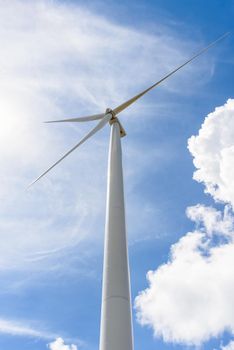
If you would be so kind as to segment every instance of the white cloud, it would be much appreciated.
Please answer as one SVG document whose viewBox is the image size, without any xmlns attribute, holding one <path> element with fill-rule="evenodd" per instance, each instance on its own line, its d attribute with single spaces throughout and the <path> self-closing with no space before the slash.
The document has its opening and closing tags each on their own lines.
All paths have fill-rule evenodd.
<svg viewBox="0 0 234 350">
<path fill-rule="evenodd" d="M 52 339 L 56 337 L 56 335 L 48 332 L 39 330 L 34 327 L 23 322 L 16 321 L 4 319 L 0 318 L 0 333 L 4 334 L 8 334 L 14 336 L 18 336 L 29 337 L 45 339 L 45 340 Z"/>
<path fill-rule="evenodd" d="M 216 108 L 214 112 L 207 116 L 199 131 L 198 136 L 192 136 L 189 140 L 189 149 L 194 158 L 194 163 L 197 169 L 194 175 L 195 179 L 205 184 L 207 192 L 217 200 L 228 203 L 225 207 L 223 212 L 211 207 L 200 205 L 187 208 L 187 216 L 196 223 L 196 228 L 193 232 L 189 232 L 171 247 L 171 252 L 169 261 L 161 266 L 155 271 L 148 271 L 147 278 L 150 286 L 138 295 L 135 301 L 138 319 L 141 324 L 150 326 L 154 332 L 155 336 L 162 336 L 164 340 L 177 343 L 183 343 L 189 345 L 198 345 L 214 337 L 220 336 L 226 331 L 234 335 L 234 279 L 233 275 L 234 257 L 234 216 L 233 212 L 234 196 L 234 132 L 234 100 L 229 99 L 224 106 Z M 232 349 L 232 342 L 226 347 Z"/>
<path fill-rule="evenodd" d="M 107 154 L 107 141 L 104 132 L 88 143 L 57 168 L 54 172 L 28 192 L 23 191 L 27 184 L 71 146 L 76 143 L 87 127 L 83 125 L 62 127 L 40 124 L 43 120 L 98 112 L 109 106 L 114 106 L 154 80 L 159 76 L 158 72 L 166 72 L 176 64 L 183 61 L 194 48 L 196 43 L 179 41 L 178 37 L 168 29 L 157 24 L 158 30 L 155 36 L 137 30 L 112 23 L 108 20 L 79 6 L 59 4 L 51 1 L 0 1 L 0 42 L 2 54 L 0 58 L 1 76 L 0 89 L 1 99 L 0 122 L 0 160 L 1 176 L 0 199 L 0 270 L 33 268 L 33 263 L 75 246 L 86 237 L 98 237 L 103 233 L 95 230 L 103 226 L 105 187 L 105 177 L 102 173 L 106 170 Z M 205 79 L 210 76 L 212 69 L 208 70 L 208 60 L 204 57 L 203 67 L 193 64 L 161 88 L 175 88 L 176 79 L 183 81 L 182 76 L 186 73 L 186 80 L 205 81 L 193 78 L 200 76 Z M 145 165 L 150 164 L 149 158 L 155 156 L 151 153 L 152 147 L 148 147 L 148 151 L 135 146 L 138 141 L 134 141 L 132 153 L 137 154 L 134 159 L 146 159 Z M 133 160 L 131 169 L 138 169 L 138 164 Z"/>
<path fill-rule="evenodd" d="M 148 271 L 147 278 L 150 286 L 137 297 L 135 303 L 139 322 L 143 325 L 147 325 L 153 328 L 155 336 L 162 336 L 165 341 L 197 345 L 207 340 L 211 337 L 217 337 L 227 330 L 234 333 L 234 280 L 233 276 L 234 256 L 234 217 L 227 207 L 223 216 L 221 212 L 209 207 L 197 206 L 188 209 L 188 215 L 198 226 L 196 230 L 187 234 L 171 247 L 171 255 L 170 260 L 155 271 Z"/>
<path fill-rule="evenodd" d="M 188 142 L 188 147 L 194 158 L 193 162 L 197 169 L 194 174 L 194 179 L 205 184 L 206 192 L 212 195 L 215 200 L 231 203 L 234 207 L 234 166 L 233 168 L 234 158 L 234 99 L 229 99 L 225 105 L 216 108 L 214 112 L 210 113 L 206 118 L 197 136 L 192 136 Z"/>
<path fill-rule="evenodd" d="M 2 334 L 19 337 L 35 338 L 40 339 L 46 341 L 52 341 L 47 345 L 50 350 L 78 350 L 78 346 L 73 344 L 69 345 L 65 345 L 64 342 L 72 342 L 72 339 L 68 338 L 64 339 L 60 337 L 57 333 L 47 331 L 42 329 L 42 328 L 36 321 L 31 322 L 23 320 L 14 320 L 10 319 L 0 318 L 0 334 Z M 82 344 L 84 346 L 84 342 L 76 338 L 76 343 Z M 50 340 L 55 339 L 55 342 Z"/>
<path fill-rule="evenodd" d="M 65 344 L 63 339 L 59 337 L 55 341 L 48 344 L 48 348 L 51 350 L 78 350 L 77 346 L 73 344 L 69 345 L 65 345 Z"/>
<path fill-rule="evenodd" d="M 223 346 L 221 346 L 221 349 L 224 350 L 234 350 L 234 341 L 230 341 L 227 345 Z"/>
</svg>

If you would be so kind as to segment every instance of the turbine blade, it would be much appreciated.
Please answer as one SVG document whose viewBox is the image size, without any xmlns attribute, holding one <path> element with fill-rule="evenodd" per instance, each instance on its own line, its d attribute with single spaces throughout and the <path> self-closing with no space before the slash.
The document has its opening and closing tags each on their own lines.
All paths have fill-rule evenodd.
<svg viewBox="0 0 234 350">
<path fill-rule="evenodd" d="M 79 141 L 79 143 L 78 143 L 66 153 L 57 161 L 43 173 L 35 180 L 27 187 L 29 187 L 33 185 L 35 183 L 45 175 L 58 164 L 71 153 L 82 144 L 100 130 L 107 124 L 112 117 L 112 115 L 108 113 L 103 118 L 92 130 Z"/>
<path fill-rule="evenodd" d="M 50 123 L 67 122 L 84 122 L 89 121 L 98 120 L 103 118 L 105 114 L 96 114 L 94 115 L 81 117 L 68 119 L 60 120 L 49 121 L 45 121 L 45 123 Z"/>
<path fill-rule="evenodd" d="M 168 74 L 154 84 L 145 90 L 141 92 L 132 98 L 128 100 L 114 109 L 113 108 L 113 112 L 117 115 L 136 101 L 148 92 L 157 86 L 165 80 L 171 76 L 179 70 L 188 64 L 199 56 L 205 52 L 210 48 L 226 37 L 231 33 L 229 32 L 228 32 L 223 35 L 211 43 L 206 47 L 201 50 L 188 60 L 187 61 L 176 68 Z"/>
</svg>

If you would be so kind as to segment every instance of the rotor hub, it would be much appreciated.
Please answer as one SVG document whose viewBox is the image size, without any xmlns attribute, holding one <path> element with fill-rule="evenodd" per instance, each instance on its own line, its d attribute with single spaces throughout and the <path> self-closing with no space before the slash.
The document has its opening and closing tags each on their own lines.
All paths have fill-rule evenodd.
<svg viewBox="0 0 234 350">
<path fill-rule="evenodd" d="M 123 127 L 113 110 L 111 108 L 107 108 L 106 110 L 106 114 L 108 114 L 108 113 L 112 115 L 112 117 L 109 121 L 110 126 L 111 125 L 115 123 L 118 123 L 120 128 L 120 137 L 122 137 L 126 136 L 126 132 Z"/>
</svg>

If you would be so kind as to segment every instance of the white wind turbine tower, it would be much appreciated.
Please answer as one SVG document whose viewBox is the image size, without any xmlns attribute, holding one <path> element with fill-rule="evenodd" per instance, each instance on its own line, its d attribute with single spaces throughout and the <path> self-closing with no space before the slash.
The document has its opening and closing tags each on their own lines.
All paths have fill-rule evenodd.
<svg viewBox="0 0 234 350">
<path fill-rule="evenodd" d="M 124 195 L 123 182 L 121 143 L 121 137 L 126 135 L 125 131 L 117 117 L 117 115 L 152 89 L 157 86 L 176 72 L 199 56 L 230 33 L 226 33 L 215 41 L 151 86 L 127 101 L 113 109 L 106 109 L 105 113 L 82 117 L 55 121 L 50 121 L 47 123 L 60 122 L 82 122 L 100 120 L 97 125 L 72 148 L 32 183 L 33 184 L 46 174 L 72 152 L 87 140 L 109 123 L 111 127 L 111 132 L 109 150 L 108 173 L 107 196 L 106 215 L 105 236 L 103 280 L 100 340 L 100 350 L 133 350 L 132 320 L 131 311 L 130 281 L 129 274 L 128 254 L 125 221 Z"/>
</svg>

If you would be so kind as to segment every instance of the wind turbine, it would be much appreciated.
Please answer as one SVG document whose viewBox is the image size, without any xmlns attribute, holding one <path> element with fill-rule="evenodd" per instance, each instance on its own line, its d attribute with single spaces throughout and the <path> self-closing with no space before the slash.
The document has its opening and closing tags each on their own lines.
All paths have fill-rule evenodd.
<svg viewBox="0 0 234 350">
<path fill-rule="evenodd" d="M 30 185 L 30 186 L 39 180 L 71 153 L 82 144 L 109 123 L 111 127 L 109 150 L 107 195 L 104 254 L 102 300 L 101 318 L 100 341 L 100 350 L 133 350 L 132 320 L 128 255 L 125 221 L 124 192 L 123 183 L 121 139 L 126 133 L 117 116 L 124 110 L 139 99 L 148 92 L 157 86 L 220 41 L 230 33 L 226 33 L 213 42 L 151 86 L 125 102 L 113 109 L 107 108 L 104 113 L 83 117 L 52 121 L 46 123 L 65 122 L 83 122 L 99 120 L 98 124 L 88 133 L 73 147 L 34 181 Z"/>
</svg>

